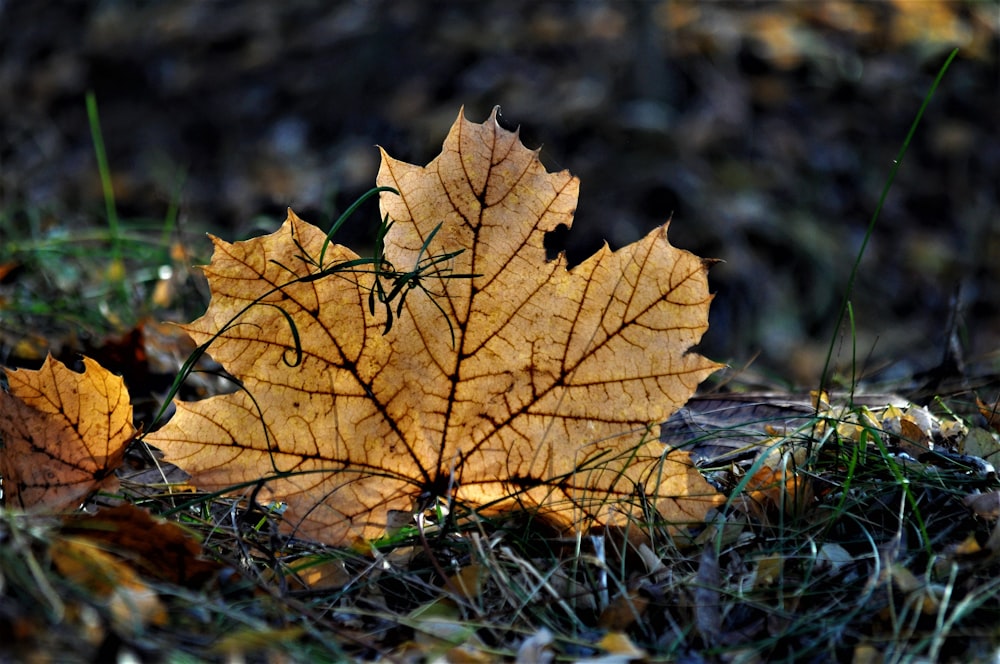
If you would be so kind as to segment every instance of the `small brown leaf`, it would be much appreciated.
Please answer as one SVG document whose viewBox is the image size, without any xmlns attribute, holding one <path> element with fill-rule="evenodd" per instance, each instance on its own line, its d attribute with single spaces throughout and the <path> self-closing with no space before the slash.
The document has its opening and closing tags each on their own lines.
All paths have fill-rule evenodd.
<svg viewBox="0 0 1000 664">
<path fill-rule="evenodd" d="M 930 435 L 916 422 L 907 415 L 899 420 L 900 429 L 899 448 L 904 452 L 916 458 L 925 453 L 933 446 Z"/>
<path fill-rule="evenodd" d="M 745 490 L 748 498 L 745 502 L 750 513 L 765 522 L 770 522 L 772 516 L 782 513 L 788 516 L 795 517 L 802 515 L 814 499 L 813 487 L 807 478 L 790 467 L 781 466 L 774 468 L 764 465 L 749 479 Z"/>
<path fill-rule="evenodd" d="M 72 514 L 63 519 L 62 534 L 87 539 L 114 553 L 147 577 L 196 589 L 201 587 L 222 568 L 220 564 L 203 558 L 201 545 L 186 531 L 177 524 L 156 519 L 146 511 L 131 504 L 127 503 L 115 507 L 102 509 L 95 514 Z"/>
<path fill-rule="evenodd" d="M 987 519 L 997 519 L 1000 515 L 1000 491 L 995 490 L 985 493 L 980 493 L 970 494 L 964 497 L 963 503 L 975 512 L 977 516 Z"/>
<path fill-rule="evenodd" d="M 18 268 L 20 267 L 20 263 L 17 261 L 6 261 L 0 264 L 0 282 L 4 281 L 11 274 Z"/>
<path fill-rule="evenodd" d="M 80 374 L 71 371 L 61 363 L 48 356 L 39 370 L 5 370 L 10 392 L 0 391 L 0 475 L 3 479 L 4 502 L 8 508 L 58 510 L 76 508 L 89 495 L 98 490 L 116 491 L 119 484 L 114 472 L 122 463 L 127 445 L 136 433 L 132 423 L 132 408 L 122 378 L 113 375 L 89 358 L 83 357 L 85 372 Z"/>
<path fill-rule="evenodd" d="M 464 566 L 457 572 L 449 576 L 444 586 L 447 590 L 458 593 L 459 597 L 468 600 L 474 600 L 478 599 L 482 591 L 483 584 L 488 574 L 488 569 L 481 564 L 471 564 Z"/>
<path fill-rule="evenodd" d="M 996 432 L 1000 433 L 1000 396 L 991 406 L 977 397 L 976 400 L 978 409 L 989 425 Z"/>
<path fill-rule="evenodd" d="M 608 657 L 602 657 L 597 660 L 603 664 L 625 664 L 633 661 L 646 659 L 647 653 L 635 645 L 626 633 L 618 631 L 610 631 L 601 638 L 596 645 L 608 653 Z"/>
<path fill-rule="evenodd" d="M 598 627 L 613 632 L 623 632 L 637 621 L 642 619 L 644 613 L 649 603 L 647 599 L 635 591 L 631 591 L 626 594 L 619 595 L 609 603 L 602 611 L 598 620 Z"/>
<path fill-rule="evenodd" d="M 963 454 L 981 458 L 990 463 L 996 463 L 1000 456 L 1000 443 L 997 439 L 997 435 L 985 429 L 977 427 L 972 427 L 961 442 L 960 449 Z"/>
</svg>

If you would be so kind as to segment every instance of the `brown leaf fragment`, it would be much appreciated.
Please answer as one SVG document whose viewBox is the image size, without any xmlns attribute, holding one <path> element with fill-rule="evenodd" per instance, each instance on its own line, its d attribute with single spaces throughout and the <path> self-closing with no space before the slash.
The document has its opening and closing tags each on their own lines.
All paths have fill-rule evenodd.
<svg viewBox="0 0 1000 664">
<path fill-rule="evenodd" d="M 997 440 L 997 434 L 985 429 L 978 427 L 973 427 L 966 433 L 959 446 L 959 450 L 962 454 L 982 458 L 985 462 L 993 464 L 1000 456 L 1000 441 Z"/>
<path fill-rule="evenodd" d="M 0 264 L 0 283 L 5 281 L 22 265 L 17 261 L 6 261 Z"/>
<path fill-rule="evenodd" d="M 901 432 L 899 443 L 899 448 L 904 452 L 915 458 L 917 458 L 931 448 L 931 439 L 916 423 L 908 419 L 904 418 L 899 421 Z"/>
<path fill-rule="evenodd" d="M 200 345 L 219 335 L 208 352 L 245 385 L 245 391 L 177 405 L 177 415 L 162 429 L 146 438 L 211 491 L 266 477 L 274 499 L 287 502 L 286 522 L 303 534 L 334 544 L 382 537 L 391 511 L 411 512 L 436 496 L 491 510 L 516 507 L 542 511 L 564 528 L 597 522 L 620 523 L 653 511 L 676 527 L 699 522 L 719 498 L 682 451 L 666 450 L 656 439 L 658 425 L 691 396 L 699 382 L 721 366 L 691 351 L 708 327 L 707 261 L 669 245 L 665 225 L 617 252 L 605 247 L 571 270 L 562 256 L 547 261 L 544 234 L 572 221 L 580 183 L 567 172 L 549 173 L 515 133 L 500 128 L 495 114 L 479 126 L 459 116 L 445 141 L 442 153 L 424 168 L 398 161 L 383 153 L 377 184 L 400 192 L 382 194 L 381 210 L 393 223 L 385 239 L 384 257 L 398 270 L 415 269 L 423 259 L 462 251 L 448 260 L 426 265 L 386 334 L 386 308 L 368 306 L 377 277 L 360 269 L 321 277 L 319 267 L 358 259 L 350 249 L 326 243 L 326 234 L 290 212 L 284 225 L 272 235 L 232 244 L 216 239 L 212 263 L 205 270 L 213 295 L 207 313 L 184 328 Z"/>
<path fill-rule="evenodd" d="M 60 574 L 75 585 L 85 590 L 92 598 L 105 604 L 110 614 L 112 623 L 118 632 L 131 635 L 141 633 L 148 624 L 163 625 L 167 620 L 167 610 L 157 593 L 144 582 L 135 571 L 88 538 L 61 537 L 53 542 L 49 552 L 55 567 Z"/>
<path fill-rule="evenodd" d="M 966 495 L 963 499 L 963 503 L 975 512 L 977 516 L 987 519 L 997 519 L 1000 515 L 1000 491 L 995 490 L 985 493 L 977 493 Z"/>
<path fill-rule="evenodd" d="M 635 591 L 631 591 L 626 594 L 617 595 L 602 611 L 598 619 L 598 627 L 613 632 L 623 632 L 642 618 L 650 601 Z"/>
<path fill-rule="evenodd" d="M 977 396 L 976 399 L 978 409 L 989 425 L 995 431 L 1000 433 L 1000 395 L 991 406 Z"/>
<path fill-rule="evenodd" d="M 593 660 L 602 664 L 625 664 L 635 661 L 644 660 L 648 657 L 646 652 L 634 644 L 626 633 L 618 631 L 610 631 L 599 640 L 596 645 L 608 653 L 608 655 Z"/>
<path fill-rule="evenodd" d="M 770 523 L 781 514 L 794 518 L 802 515 L 813 501 L 814 495 L 813 488 L 807 477 L 790 467 L 781 467 L 773 468 L 763 465 L 749 480 L 746 485 L 744 503 L 747 512 L 766 523 Z"/>
<path fill-rule="evenodd" d="M 192 535 L 177 524 L 154 518 L 147 511 L 125 502 L 118 506 L 102 509 L 95 514 L 73 514 L 65 517 L 60 531 L 64 535 L 87 539 L 100 545 L 102 549 L 112 552 L 145 577 L 197 589 L 203 586 L 221 570 L 221 564 L 202 558 L 202 548 Z"/>
<path fill-rule="evenodd" d="M 91 494 L 99 490 L 116 491 L 119 483 L 113 472 L 122 464 L 126 446 L 136 433 L 132 423 L 132 409 L 123 380 L 104 369 L 93 360 L 83 357 L 84 374 L 75 373 L 49 355 L 38 370 L 5 370 L 9 386 L 9 391 L 0 390 L 0 475 L 3 479 L 4 503 L 9 508 L 58 511 L 77 507 Z"/>
<path fill-rule="evenodd" d="M 460 598 L 468 600 L 477 600 L 482 592 L 483 585 L 488 575 L 488 568 L 478 563 L 464 566 L 454 574 L 450 575 L 444 585 L 447 590 L 457 593 Z"/>
</svg>

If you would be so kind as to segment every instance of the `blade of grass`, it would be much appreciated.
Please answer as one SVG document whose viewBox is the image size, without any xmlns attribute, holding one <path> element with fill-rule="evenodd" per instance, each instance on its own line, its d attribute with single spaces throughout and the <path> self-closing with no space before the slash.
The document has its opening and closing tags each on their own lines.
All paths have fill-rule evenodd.
<svg viewBox="0 0 1000 664">
<path fill-rule="evenodd" d="M 88 91 L 86 98 L 86 104 L 88 119 L 95 151 L 105 204 L 108 225 L 111 242 L 112 262 L 109 274 L 119 285 L 124 297 L 124 267 L 122 263 L 122 251 L 120 237 L 120 228 L 111 176 L 104 142 L 100 124 L 96 96 L 92 91 Z"/>
<path fill-rule="evenodd" d="M 181 192 L 187 174 L 181 171 L 178 175 L 173 194 L 170 199 L 164 220 L 161 236 L 161 243 L 168 251 L 176 228 L 180 208 Z"/>
<path fill-rule="evenodd" d="M 839 310 L 820 379 L 819 392 L 822 393 L 827 387 L 829 380 L 829 371 L 837 336 L 846 316 L 861 262 L 886 199 L 907 151 L 925 112 L 939 85 L 957 54 L 959 49 L 955 47 L 939 70 L 916 115 L 903 142 L 902 146 L 893 163 L 874 212 L 870 220 L 850 273 Z"/>
</svg>

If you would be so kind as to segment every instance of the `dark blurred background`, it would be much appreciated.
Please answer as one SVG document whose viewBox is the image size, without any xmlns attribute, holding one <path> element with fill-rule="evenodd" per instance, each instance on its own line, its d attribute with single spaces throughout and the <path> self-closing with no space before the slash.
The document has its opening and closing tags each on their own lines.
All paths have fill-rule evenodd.
<svg viewBox="0 0 1000 664">
<path fill-rule="evenodd" d="M 714 305 L 702 352 L 761 378 L 811 386 L 818 380 L 845 284 L 895 157 L 933 79 L 953 47 L 960 48 L 909 149 L 863 260 L 853 299 L 858 361 L 870 376 L 908 378 L 940 365 L 951 337 L 976 370 L 995 374 L 1000 362 L 1000 131 L 1000 4 L 898 0 L 875 2 L 492 1 L 224 2 L 30 1 L 0 0 L 0 208 L 8 225 L 33 214 L 48 232 L 102 223 L 104 207 L 84 103 L 87 90 L 96 92 L 120 214 L 125 219 L 162 219 L 172 202 L 179 204 L 181 228 L 236 239 L 278 227 L 288 205 L 309 221 L 323 225 L 373 184 L 378 164 L 376 142 L 395 157 L 422 164 L 434 158 L 460 107 L 478 123 L 500 104 L 502 123 L 535 147 L 550 170 L 568 169 L 582 179 L 582 192 L 575 227 L 559 239 L 576 263 L 605 241 L 618 248 L 672 217 L 671 240 L 676 246 L 725 261 L 711 270 Z M 358 250 L 370 244 L 377 214 L 373 206 L 338 239 Z M 836 359 L 842 369 L 850 363 L 849 333 Z M 196 252 L 207 257 L 209 243 L 195 234 Z"/>
</svg>

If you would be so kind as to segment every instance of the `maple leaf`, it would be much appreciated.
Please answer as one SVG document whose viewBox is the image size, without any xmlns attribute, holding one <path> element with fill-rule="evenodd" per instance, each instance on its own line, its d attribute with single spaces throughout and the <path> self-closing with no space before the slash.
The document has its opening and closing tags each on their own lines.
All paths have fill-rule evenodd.
<svg viewBox="0 0 1000 664">
<path fill-rule="evenodd" d="M 292 213 L 275 234 L 232 244 L 213 238 L 215 252 L 206 272 L 213 294 L 207 314 L 183 328 L 201 345 L 213 340 L 211 355 L 242 382 L 245 390 L 193 403 L 178 403 L 176 415 L 159 431 L 145 437 L 208 490 L 266 480 L 272 497 L 287 502 L 286 520 L 305 534 L 332 543 L 383 536 L 389 510 L 411 511 L 429 497 L 448 496 L 475 507 L 535 506 L 565 525 L 622 519 L 636 495 L 644 495 L 668 522 L 700 521 L 717 496 L 683 453 L 656 442 L 657 425 L 688 400 L 701 380 L 721 366 L 689 350 L 708 328 L 707 262 L 668 244 L 665 225 L 618 252 L 604 248 L 571 270 L 563 257 L 546 260 L 544 233 L 572 223 L 580 183 L 567 172 L 550 174 L 516 135 L 499 127 L 495 113 L 480 126 L 458 117 L 439 157 L 423 168 L 383 156 L 377 184 L 399 191 L 380 195 L 381 211 L 393 222 L 384 237 L 384 270 L 415 268 L 402 282 L 406 297 L 386 306 L 371 306 L 389 290 L 372 269 L 333 273 L 326 265 L 356 265 L 359 257 Z"/>
<path fill-rule="evenodd" d="M 9 508 L 57 510 L 75 508 L 90 494 L 99 490 L 115 491 L 119 484 L 114 472 L 122 463 L 127 445 L 136 433 L 132 423 L 132 407 L 122 378 L 112 374 L 91 359 L 83 357 L 84 373 L 75 373 L 49 355 L 38 370 L 5 370 L 10 392 L 0 390 L 0 475 L 3 479 L 4 503 Z"/>
</svg>

